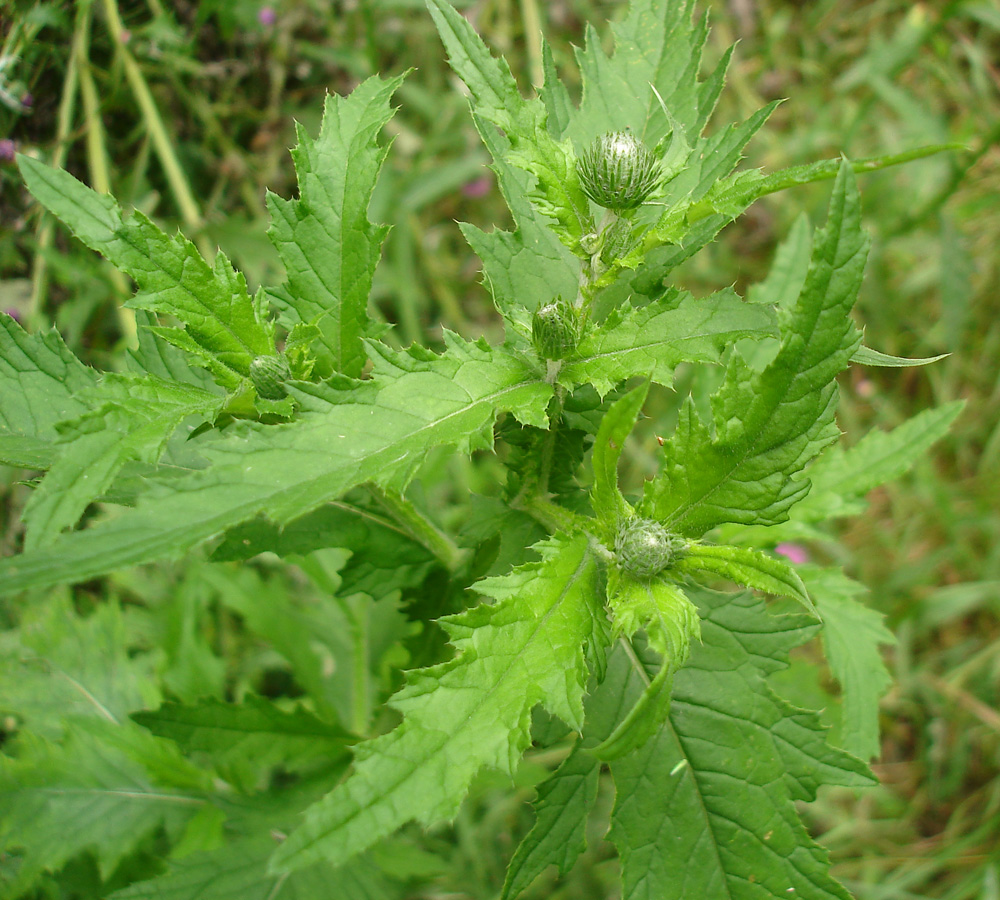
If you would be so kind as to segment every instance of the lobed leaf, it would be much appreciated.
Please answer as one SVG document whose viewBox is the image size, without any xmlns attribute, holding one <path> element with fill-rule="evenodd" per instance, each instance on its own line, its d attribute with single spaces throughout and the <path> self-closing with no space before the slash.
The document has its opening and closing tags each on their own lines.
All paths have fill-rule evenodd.
<svg viewBox="0 0 1000 900">
<path fill-rule="evenodd" d="M 175 832 L 204 802 L 198 794 L 185 793 L 152 783 L 142 766 L 121 751 L 84 730 L 74 730 L 64 744 L 57 745 L 24 733 L 19 738 L 20 759 L 0 754 L 0 807 L 5 811 L 0 824 L 0 848 L 6 853 L 17 852 L 21 862 L 10 896 L 19 896 L 42 871 L 56 871 L 84 850 L 94 850 L 102 877 L 107 878 L 117 865 L 156 829 L 166 826 Z"/>
<path fill-rule="evenodd" d="M 631 755 L 610 763 L 617 793 L 610 835 L 622 860 L 623 899 L 632 900 L 688 900 L 691 896 L 746 900 L 793 894 L 808 900 L 848 900 L 849 894 L 829 876 L 826 854 L 811 839 L 795 811 L 795 801 L 812 800 L 820 783 L 859 786 L 872 783 L 864 764 L 826 743 L 816 714 L 796 709 L 771 692 L 765 676 L 786 666 L 788 651 L 814 634 L 816 626 L 802 616 L 770 617 L 758 599 L 699 591 L 698 599 L 703 608 L 702 645 L 695 645 L 689 663 L 676 674 L 669 718 L 655 737 Z M 637 699 L 656 669 L 644 658 L 641 671 L 628 672 L 625 695 Z M 611 671 L 629 664 L 622 654 L 612 656 Z M 620 703 L 613 694 L 607 702 Z"/>
<path fill-rule="evenodd" d="M 85 413 L 88 408 L 79 396 L 96 385 L 99 375 L 78 360 L 55 330 L 29 335 L 8 314 L 0 313 L 0 455 L 2 464 L 40 463 L 33 468 L 48 468 L 59 454 L 53 445 L 59 440 L 58 423 Z"/>
<path fill-rule="evenodd" d="M 356 747 L 356 765 L 348 780 L 307 812 L 304 824 L 282 845 L 271 862 L 276 871 L 297 869 L 321 859 L 339 865 L 412 819 L 428 824 L 454 817 L 474 776 L 485 766 L 512 775 L 530 739 L 530 712 L 539 703 L 573 727 L 582 728 L 584 687 L 588 678 L 583 646 L 590 642 L 600 610 L 595 607 L 597 566 L 586 537 L 558 537 L 537 546 L 543 560 L 478 584 L 478 589 L 497 601 L 442 620 L 458 655 L 448 663 L 409 673 L 406 686 L 389 702 L 404 718 L 394 731 Z"/>
<path fill-rule="evenodd" d="M 509 160 L 535 177 L 536 183 L 530 194 L 540 213 L 554 220 L 552 228 L 566 246 L 575 252 L 581 237 L 594 229 L 589 203 L 580 186 L 575 164 L 575 156 L 568 142 L 558 142 L 547 129 L 545 107 L 541 99 L 524 100 L 505 60 L 494 59 L 468 21 L 446 0 L 427 0 L 427 5 L 449 56 L 449 63 L 470 89 L 474 114 L 500 128 L 510 143 Z"/>
<path fill-rule="evenodd" d="M 852 174 L 845 163 L 835 184 L 826 228 L 817 236 L 809 273 L 796 307 L 783 316 L 781 349 L 763 373 L 753 373 L 737 353 L 733 355 L 722 387 L 712 399 L 714 430 L 701 422 L 690 399 L 683 407 L 674 436 L 664 445 L 664 462 L 660 475 L 648 484 L 640 509 L 672 530 L 697 538 L 716 525 L 728 522 L 771 524 L 787 519 L 789 509 L 808 492 L 809 481 L 795 479 L 808 462 L 837 437 L 834 415 L 836 396 L 835 375 L 845 367 L 861 340 L 849 316 L 862 278 L 867 243 L 860 229 L 860 208 Z"/>
<path fill-rule="evenodd" d="M 252 358 L 274 352 L 273 328 L 266 323 L 262 306 L 249 297 L 244 277 L 234 271 L 225 256 L 219 253 L 212 268 L 206 264 L 190 241 L 179 235 L 171 239 L 138 210 L 126 219 L 114 198 L 94 192 L 65 171 L 54 169 L 23 155 L 17 159 L 25 183 L 36 199 L 73 230 L 78 238 L 136 281 L 140 289 L 129 305 L 177 317 L 185 326 L 187 339 L 201 351 L 200 358 L 222 386 L 234 390 L 248 374 Z"/>
<path fill-rule="evenodd" d="M 159 461 L 167 441 L 185 420 L 191 419 L 190 428 L 214 419 L 224 404 L 224 397 L 187 384 L 148 376 L 142 377 L 105 374 L 97 386 L 80 392 L 80 398 L 87 401 L 88 411 L 60 424 L 61 441 L 55 448 L 62 451 L 28 501 L 22 519 L 27 528 L 24 549 L 28 551 L 51 543 L 63 529 L 74 526 L 87 507 L 108 489 L 124 465 L 133 460 L 154 464 Z"/>
<path fill-rule="evenodd" d="M 267 201 L 272 220 L 268 234 L 287 270 L 287 290 L 278 295 L 279 305 L 294 322 L 319 325 L 320 334 L 313 348 L 322 357 L 324 374 L 332 370 L 359 378 L 366 359 L 363 338 L 370 335 L 367 306 L 374 273 L 389 226 L 374 226 L 367 218 L 368 207 L 388 147 L 379 147 L 375 137 L 392 115 L 388 100 L 403 81 L 403 75 L 385 81 L 373 75 L 346 97 L 327 96 L 319 138 L 313 141 L 302 126 L 297 127 L 298 146 L 292 151 L 299 187 L 299 199 L 288 201 L 269 192 Z"/>
<path fill-rule="evenodd" d="M 738 585 L 797 600 L 813 614 L 819 615 L 797 571 L 788 563 L 760 551 L 742 547 L 694 543 L 671 565 L 671 572 L 687 575 L 709 573 L 726 579 Z"/>
<path fill-rule="evenodd" d="M 817 602 L 823 619 L 822 642 L 832 673 L 841 687 L 842 697 L 840 744 L 846 750 L 861 759 L 868 760 L 881 754 L 878 714 L 880 698 L 893 681 L 878 646 L 895 644 L 895 636 L 885 627 L 883 615 L 859 602 L 856 597 L 866 591 L 864 587 L 845 576 L 841 570 L 804 565 L 799 571 Z"/>
<path fill-rule="evenodd" d="M 622 380 L 639 375 L 650 376 L 654 382 L 670 386 L 674 370 L 680 362 L 716 362 L 724 349 L 740 338 L 765 336 L 774 332 L 774 319 L 766 306 L 746 304 L 732 290 L 725 290 L 699 300 L 687 293 L 671 293 L 639 309 L 627 306 L 621 314 L 613 314 L 582 339 L 574 357 L 566 362 L 560 371 L 557 381 L 568 387 L 591 382 L 602 396 Z"/>
<path fill-rule="evenodd" d="M 449 337 L 450 352 L 440 357 L 394 354 L 381 347 L 373 381 L 341 388 L 302 385 L 297 397 L 305 407 L 301 418 L 287 425 L 267 426 L 246 424 L 225 437 L 206 442 L 199 448 L 209 467 L 150 489 L 133 509 L 84 531 L 58 537 L 48 546 L 0 562 L 0 590 L 11 591 L 69 581 L 80 581 L 126 566 L 177 555 L 220 533 L 264 512 L 278 524 L 288 523 L 366 481 L 405 483 L 432 446 L 451 445 L 472 449 L 492 446 L 492 424 L 498 410 L 509 410 L 527 422 L 545 425 L 545 409 L 553 391 L 524 360 L 501 349 L 490 350 Z"/>
</svg>

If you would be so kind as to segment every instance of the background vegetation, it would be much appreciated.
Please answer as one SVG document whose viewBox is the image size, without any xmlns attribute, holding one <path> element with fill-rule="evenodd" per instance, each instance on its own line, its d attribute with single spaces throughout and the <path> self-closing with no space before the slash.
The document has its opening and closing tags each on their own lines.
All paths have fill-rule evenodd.
<svg viewBox="0 0 1000 900">
<path fill-rule="evenodd" d="M 777 97 L 788 98 L 750 148 L 747 165 L 775 168 L 843 154 L 859 158 L 952 139 L 970 149 L 864 177 L 861 186 L 874 247 L 858 311 L 868 346 L 900 356 L 954 355 L 928 368 L 850 370 L 842 385 L 841 428 L 850 435 L 897 424 L 922 408 L 962 397 L 969 403 L 952 434 L 910 476 L 877 493 L 868 513 L 840 535 L 841 543 L 803 548 L 872 587 L 871 604 L 885 614 L 899 644 L 887 650 L 896 682 L 883 704 L 882 787 L 859 795 L 827 793 L 808 812 L 818 840 L 833 850 L 836 873 L 862 900 L 998 900 L 1000 896 L 1000 298 L 1000 6 L 990 2 L 713 0 L 710 57 L 741 41 L 717 117 L 731 122 Z M 388 127 L 395 141 L 370 216 L 393 225 L 376 282 L 377 307 L 402 343 L 436 340 L 442 322 L 468 336 L 497 332 L 498 322 L 455 221 L 507 226 L 505 208 L 429 17 L 419 0 L 313 0 L 263 5 L 259 0 L 0 2 L 0 306 L 34 329 L 53 321 L 76 353 L 99 368 L 117 369 L 136 325 L 123 303 L 131 286 L 30 203 L 11 158 L 15 149 L 65 166 L 79 177 L 194 239 L 205 252 L 221 246 L 252 283 L 280 283 L 276 257 L 265 235 L 264 189 L 294 194 L 290 158 L 296 120 L 315 133 L 325 91 L 346 93 L 367 75 L 415 69 L 395 98 L 401 109 Z M 163 683 L 180 697 L 207 685 L 231 693 L 278 678 L 262 647 L 246 635 L 222 589 L 177 566 L 126 574 L 72 591 L 78 610 L 136 594 L 189 597 L 191 635 L 178 634 L 163 609 L 131 610 L 135 639 L 163 644 Z M 527 763 L 516 795 L 485 779 L 452 827 L 406 844 L 416 897 L 487 898 L 496 895 L 511 848 L 531 821 L 525 806 L 537 774 Z M 551 40 L 557 61 L 569 59 L 585 30 L 623 12 L 624 3 L 595 0 L 458 0 L 490 44 L 506 54 L 525 91 L 538 79 L 537 27 Z M 766 273 L 776 243 L 803 209 L 817 221 L 829 187 L 818 185 L 764 199 L 681 272 L 684 286 L 698 293 L 756 281 Z M 596 850 L 563 882 L 537 885 L 533 897 L 589 898 L 608 895 L 610 861 Z M 18 548 L 17 517 L 28 493 L 22 473 L 0 468 L 0 553 Z M 805 706 L 829 705 L 828 689 L 803 657 L 785 685 Z M 185 668 L 184 640 L 227 645 L 220 671 L 194 673 Z M 10 598 L 0 601 L 4 624 L 23 620 Z M 654 450 L 639 446 L 630 460 L 639 474 Z M 457 491 L 482 475 L 469 468 L 454 478 Z"/>
</svg>

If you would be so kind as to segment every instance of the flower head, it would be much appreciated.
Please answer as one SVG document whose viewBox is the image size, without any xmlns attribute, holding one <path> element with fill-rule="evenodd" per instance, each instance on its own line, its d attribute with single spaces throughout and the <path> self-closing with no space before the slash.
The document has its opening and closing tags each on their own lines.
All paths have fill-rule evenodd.
<svg viewBox="0 0 1000 900">
<path fill-rule="evenodd" d="M 576 165 L 584 193 L 597 204 L 617 212 L 634 209 L 641 205 L 659 185 L 662 175 L 655 155 L 628 131 L 609 132 L 596 140 L 583 154 Z"/>
</svg>

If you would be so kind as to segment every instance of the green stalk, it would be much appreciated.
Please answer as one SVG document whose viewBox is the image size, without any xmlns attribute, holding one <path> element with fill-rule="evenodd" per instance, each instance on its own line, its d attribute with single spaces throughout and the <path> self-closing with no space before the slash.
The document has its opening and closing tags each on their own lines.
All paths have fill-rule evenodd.
<svg viewBox="0 0 1000 900">
<path fill-rule="evenodd" d="M 75 37 L 73 52 L 78 66 L 80 91 L 83 102 L 86 131 L 87 154 L 91 185 L 96 192 L 110 194 L 112 189 L 107 153 L 107 147 L 97 91 L 90 68 L 89 59 L 89 27 L 81 30 Z M 136 321 L 134 311 L 124 306 L 122 302 L 116 302 L 116 311 L 123 337 L 127 346 L 134 348 L 138 346 Z M 111 280 L 120 298 L 127 298 L 131 292 L 129 282 L 123 273 L 111 266 Z"/>
<path fill-rule="evenodd" d="M 455 544 L 453 540 L 428 519 L 408 500 L 398 492 L 384 489 L 376 485 L 369 485 L 370 492 L 396 522 L 402 526 L 410 536 L 435 556 L 448 571 L 456 571 L 464 561 L 467 555 L 467 551 Z"/>
<path fill-rule="evenodd" d="M 363 597 L 361 603 L 350 603 L 353 624 L 352 633 L 353 650 L 352 657 L 352 683 L 351 730 L 359 736 L 367 736 L 369 727 L 370 714 L 369 679 L 369 623 L 367 610 L 360 608 L 367 599 Z"/>
<path fill-rule="evenodd" d="M 188 227 L 196 231 L 204 225 L 201 214 L 182 168 L 174 151 L 172 139 L 169 135 L 141 69 L 131 52 L 122 39 L 124 29 L 115 0 L 104 0 L 104 8 L 110 35 L 118 50 L 126 76 L 143 116 L 147 130 L 183 220 Z M 215 253 L 204 236 L 197 236 L 195 240 L 202 255 L 210 261 Z"/>
<path fill-rule="evenodd" d="M 543 27 L 540 12 L 536 0 L 520 0 L 526 46 L 529 62 L 529 67 L 532 83 L 536 88 L 544 84 L 544 72 L 542 58 L 542 43 Z"/>
<path fill-rule="evenodd" d="M 41 319 L 45 305 L 48 283 L 47 252 L 52 244 L 54 232 L 54 220 L 50 214 L 42 212 L 36 232 L 36 250 L 32 265 L 32 288 L 27 319 L 30 327 L 34 330 L 42 325 Z M 71 51 L 63 84 L 57 119 L 55 144 L 51 160 L 52 165 L 58 168 L 64 167 L 75 110 L 79 78 L 77 54 Z M 89 31 L 91 8 L 89 4 L 82 4 L 78 6 L 71 46 L 76 46 L 81 34 Z"/>
</svg>

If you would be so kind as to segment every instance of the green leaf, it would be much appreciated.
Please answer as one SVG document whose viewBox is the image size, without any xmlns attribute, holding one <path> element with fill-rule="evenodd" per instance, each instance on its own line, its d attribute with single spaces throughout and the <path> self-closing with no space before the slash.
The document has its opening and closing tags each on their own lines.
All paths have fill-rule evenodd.
<svg viewBox="0 0 1000 900">
<path fill-rule="evenodd" d="M 11 455 L 9 464 L 16 464 L 19 457 L 28 462 L 34 461 L 51 464 L 57 451 L 45 448 L 59 440 L 56 424 L 84 413 L 89 409 L 79 396 L 94 387 L 99 377 L 97 372 L 83 365 L 66 346 L 56 330 L 29 335 L 8 315 L 0 313 L 0 442 L 0 451 Z"/>
<path fill-rule="evenodd" d="M 191 704 L 168 702 L 156 710 L 132 713 L 133 720 L 156 735 L 174 741 L 187 753 L 204 753 L 223 764 L 233 759 L 249 759 L 260 765 L 275 765 L 282 762 L 290 771 L 305 762 L 324 757 L 332 761 L 342 754 L 349 735 L 340 728 L 325 723 L 303 710 L 285 711 L 265 698 L 250 696 L 238 704 L 207 699 Z"/>
<path fill-rule="evenodd" d="M 265 323 L 263 306 L 249 297 L 244 277 L 234 271 L 225 256 L 219 252 L 212 268 L 202 259 L 191 242 L 179 235 L 171 239 L 138 210 L 126 219 L 114 199 L 91 190 L 69 174 L 22 155 L 17 160 L 27 186 L 36 199 L 73 230 L 78 238 L 136 281 L 140 290 L 128 305 L 174 316 L 182 322 L 190 338 L 205 352 L 201 359 L 222 386 L 234 390 L 248 374 L 252 358 L 274 352 L 273 328 Z"/>
<path fill-rule="evenodd" d="M 559 383 L 569 387 L 590 382 L 603 395 L 622 380 L 637 375 L 651 376 L 654 382 L 668 386 L 672 383 L 674 369 L 681 362 L 717 362 L 724 348 L 743 337 L 760 337 L 774 333 L 774 318 L 764 306 L 746 304 L 730 289 L 699 300 L 687 293 L 671 293 L 639 309 L 628 306 L 611 316 L 581 340 L 574 358 L 565 363 L 558 376 Z"/>
<path fill-rule="evenodd" d="M 864 760 L 879 756 L 881 751 L 878 715 L 879 699 L 891 684 L 892 679 L 879 650 L 879 644 L 895 645 L 895 636 L 884 626 L 884 617 L 876 611 L 868 608 L 855 598 L 866 591 L 864 587 L 848 578 L 838 569 L 823 569 L 816 566 L 803 566 L 799 570 L 818 606 L 823 619 L 822 642 L 829 665 L 842 690 L 842 714 L 840 743 L 847 751 Z"/>
<path fill-rule="evenodd" d="M 757 550 L 741 547 L 692 543 L 688 548 L 671 566 L 671 571 L 688 576 L 706 573 L 722 577 L 738 585 L 797 600 L 815 615 L 819 615 L 797 571 L 788 563 Z"/>
<path fill-rule="evenodd" d="M 10 896 L 18 896 L 44 871 L 55 871 L 84 850 L 94 850 L 102 876 L 106 878 L 138 843 L 164 824 L 176 829 L 205 802 L 198 796 L 177 792 L 152 783 L 140 765 L 85 730 L 73 731 L 65 744 L 58 746 L 24 733 L 18 739 L 21 758 L 0 757 L 0 807 L 5 811 L 0 824 L 0 850 L 20 856 L 21 865 Z"/>
<path fill-rule="evenodd" d="M 902 475 L 927 452 L 931 445 L 946 435 L 950 427 L 964 408 L 964 401 L 952 401 L 934 409 L 925 410 L 890 431 L 873 429 L 853 447 L 845 449 L 838 445 L 826 452 L 808 471 L 814 488 L 794 514 L 795 522 L 817 522 L 861 511 L 860 503 L 871 490 Z"/>
<path fill-rule="evenodd" d="M 540 785 L 535 802 L 536 822 L 518 846 L 508 866 L 501 900 L 513 900 L 551 865 L 557 865 L 561 874 L 565 875 L 586 846 L 587 817 L 597 798 L 602 763 L 590 750 L 606 739 L 624 714 L 622 707 L 624 682 L 619 675 L 629 673 L 627 666 L 612 666 L 600 682 L 592 684 L 585 701 L 585 728 L 570 754 L 553 774 Z"/>
<path fill-rule="evenodd" d="M 288 287 L 280 305 L 295 322 L 318 324 L 325 358 L 324 375 L 332 369 L 359 378 L 366 359 L 362 338 L 369 334 L 367 306 L 373 276 L 389 226 L 374 226 L 367 218 L 368 206 L 388 147 L 379 147 L 375 138 L 393 113 L 388 103 L 404 76 L 385 81 L 373 76 L 357 87 L 349 97 L 327 96 L 319 138 L 313 141 L 302 126 L 297 127 L 298 146 L 292 151 L 300 192 L 299 200 L 286 201 L 269 192 L 267 200 L 272 219 L 269 235 L 287 269 Z"/>
<path fill-rule="evenodd" d="M 692 21 L 693 3 L 667 0 L 639 0 L 630 4 L 626 18 L 611 27 L 616 52 L 610 57 L 603 52 L 601 39 L 588 26 L 583 49 L 576 51 L 584 88 L 580 109 L 568 131 L 579 147 L 587 146 L 600 133 L 630 128 L 651 148 L 674 126 L 679 127 L 692 142 L 700 135 L 714 106 L 725 65 L 704 85 L 699 85 L 698 78 L 702 52 L 707 36 L 707 20 L 703 17 Z M 654 92 L 655 88 L 671 116 L 669 121 Z"/>
<path fill-rule="evenodd" d="M 381 686 L 381 673 L 387 666 L 386 656 L 397 642 L 409 635 L 413 628 L 400 608 L 398 592 L 391 592 L 377 601 L 363 594 L 343 596 L 333 583 L 321 584 L 319 595 L 289 591 L 284 583 L 264 579 L 247 567 L 212 566 L 204 566 L 199 577 L 217 590 L 220 602 L 240 615 L 246 627 L 287 660 L 296 682 L 312 700 L 319 715 L 342 723 L 359 733 L 365 730 Z M 302 562 L 312 576 L 326 562 L 323 550 Z M 309 640 L 302 640 L 303 632 L 311 636 Z"/>
<path fill-rule="evenodd" d="M 101 603 L 87 618 L 76 615 L 66 598 L 55 598 L 25 612 L 19 632 L 19 646 L 5 647 L 0 660 L 0 713 L 15 716 L 21 725 L 40 735 L 56 738 L 62 735 L 70 723 L 93 718 L 118 723 L 125 721 L 128 713 L 159 702 L 159 692 L 148 670 L 148 661 L 130 655 L 120 610 L 115 603 Z"/>
<path fill-rule="evenodd" d="M 412 819 L 429 824 L 454 817 L 475 773 L 486 766 L 512 775 L 530 739 L 530 712 L 539 703 L 576 729 L 582 727 L 584 687 L 588 678 L 583 646 L 591 639 L 600 610 L 595 606 L 597 567 L 586 536 L 556 538 L 537 546 L 544 559 L 476 586 L 497 602 L 440 620 L 458 651 L 453 661 L 410 673 L 405 687 L 390 702 L 404 717 L 396 730 L 358 746 L 352 777 L 307 812 L 305 822 L 280 848 L 272 861 L 275 870 L 290 870 L 323 859 L 336 866 Z"/>
<path fill-rule="evenodd" d="M 965 150 L 964 144 L 947 143 L 926 146 L 895 154 L 850 161 L 839 159 L 824 160 L 799 166 L 791 167 L 767 174 L 760 171 L 741 172 L 725 181 L 721 181 L 700 201 L 686 212 L 690 221 L 717 212 L 734 219 L 760 197 L 792 187 L 836 178 L 845 162 L 857 174 L 879 170 L 951 150 Z"/>
<path fill-rule="evenodd" d="M 905 358 L 888 355 L 861 345 L 851 358 L 851 362 L 862 365 L 886 367 L 909 367 L 929 365 L 947 357 L 951 354 L 942 354 L 928 358 Z"/>
<path fill-rule="evenodd" d="M 608 605 L 613 624 L 613 633 L 629 641 L 640 628 L 644 629 L 649 645 L 661 658 L 659 671 L 649 675 L 645 682 L 644 690 L 625 717 L 618 723 L 613 732 L 592 751 L 599 758 L 607 760 L 619 758 L 641 746 L 655 734 L 669 713 L 673 674 L 684 665 L 689 656 L 691 641 L 700 638 L 700 624 L 695 606 L 679 587 L 660 579 L 641 580 L 613 570 L 609 574 L 607 587 Z"/>
<path fill-rule="evenodd" d="M 549 865 L 556 865 L 561 875 L 565 875 L 586 846 L 586 818 L 597 798 L 601 764 L 593 757 L 576 747 L 553 775 L 541 784 L 534 805 L 537 820 L 518 846 L 508 867 L 501 900 L 510 900 L 524 891 Z"/>
<path fill-rule="evenodd" d="M 617 793 L 610 835 L 622 859 L 623 899 L 687 900 L 697 897 L 745 900 L 793 895 L 810 900 L 848 900 L 849 894 L 829 876 L 826 854 L 811 840 L 795 809 L 795 801 L 812 800 L 820 783 L 858 787 L 872 782 L 867 766 L 827 744 L 816 714 L 796 709 L 773 693 L 764 678 L 787 665 L 788 650 L 813 636 L 817 626 L 804 616 L 769 616 L 760 601 L 748 596 L 699 592 L 698 601 L 703 610 L 701 645 L 695 645 L 688 664 L 676 674 L 670 717 L 655 737 L 631 755 L 610 763 Z M 657 668 L 646 658 L 629 675 L 625 697 L 637 699 Z M 621 653 L 611 655 L 609 679 L 619 666 L 628 664 Z"/>
<path fill-rule="evenodd" d="M 49 546 L 0 562 L 0 592 L 83 580 L 129 565 L 176 556 L 207 539 L 266 511 L 273 521 L 284 525 L 366 481 L 404 485 L 432 446 L 455 445 L 464 450 L 491 447 L 493 422 L 498 410 L 509 410 L 526 423 L 545 426 L 545 409 L 553 391 L 525 360 L 499 349 L 492 350 L 448 335 L 449 351 L 444 356 L 399 354 L 372 344 L 379 356 L 372 381 L 343 387 L 304 385 L 295 394 L 305 408 L 299 420 L 284 426 L 242 425 L 225 437 L 197 445 L 209 468 L 151 488 L 135 508 L 85 531 L 60 536 Z"/>
<path fill-rule="evenodd" d="M 74 526 L 89 504 L 100 497 L 126 463 L 132 460 L 154 464 L 158 462 L 168 440 L 184 420 L 191 418 L 191 428 L 214 418 L 223 405 L 223 397 L 190 385 L 148 376 L 142 377 L 105 374 L 98 387 L 80 393 L 91 409 L 60 425 L 63 452 L 27 502 L 23 517 L 26 528 L 25 549 L 29 551 L 52 542 L 63 529 Z"/>
<path fill-rule="evenodd" d="M 602 418 L 595 440 L 592 458 L 594 481 L 591 492 L 592 507 L 609 535 L 613 535 L 620 522 L 624 520 L 630 508 L 619 490 L 617 466 L 625 441 L 631 432 L 648 393 L 649 385 L 647 381 L 614 402 Z"/>
<path fill-rule="evenodd" d="M 323 863 L 292 874 L 268 874 L 267 859 L 276 846 L 276 838 L 269 834 L 237 839 L 217 849 L 171 861 L 168 872 L 156 878 L 135 884 L 109 895 L 108 900 L 304 900 L 329 896 L 331 885 L 335 883 L 337 900 L 378 900 L 398 897 L 397 891 L 391 889 L 386 878 L 368 858 L 360 858 L 338 868 Z"/>
<path fill-rule="evenodd" d="M 510 143 L 488 123 L 474 117 L 479 133 L 494 159 L 493 167 L 516 227 L 513 233 L 496 228 L 488 233 L 468 223 L 460 223 L 461 229 L 470 246 L 482 261 L 484 277 L 498 310 L 510 320 L 522 309 L 533 310 L 558 296 L 575 298 L 579 279 L 579 263 L 529 202 L 530 175 L 505 162 Z M 530 324 L 525 323 L 525 332 L 530 334 Z"/>
<path fill-rule="evenodd" d="M 378 599 L 394 590 L 419 584 L 435 564 L 435 559 L 425 547 L 416 541 L 372 502 L 356 494 L 349 500 L 334 501 L 281 527 L 262 517 L 228 531 L 223 542 L 213 551 L 212 560 L 219 561 L 248 559 L 266 551 L 285 558 L 306 555 L 320 549 L 341 548 L 351 551 L 351 557 L 339 571 L 341 593 L 346 594 L 362 591 Z"/>
<path fill-rule="evenodd" d="M 522 97 L 505 61 L 494 59 L 468 21 L 459 14 L 447 0 L 427 0 L 428 7 L 449 56 L 449 62 L 468 87 L 473 99 L 473 113 L 503 130 L 511 146 L 507 159 L 534 176 L 537 182 L 531 193 L 532 201 L 542 214 L 555 220 L 552 228 L 566 246 L 575 251 L 582 236 L 594 230 L 588 200 L 581 190 L 575 164 L 575 156 L 569 142 L 557 142 L 547 128 L 545 105 L 537 98 L 527 101 Z"/>
<path fill-rule="evenodd" d="M 849 317 L 862 276 L 868 243 L 861 232 L 859 202 L 852 174 L 845 164 L 835 185 L 826 228 L 817 235 L 810 271 L 796 307 L 782 317 L 782 344 L 777 356 L 762 373 L 754 373 L 734 352 L 722 387 L 712 399 L 714 430 L 701 422 L 690 399 L 683 407 L 674 436 L 664 445 L 664 462 L 660 475 L 647 485 L 641 510 L 674 531 L 697 538 L 716 525 L 728 522 L 771 524 L 787 520 L 788 510 L 808 492 L 809 481 L 796 478 L 806 464 L 835 439 L 836 374 L 846 367 L 861 338 Z"/>
</svg>

